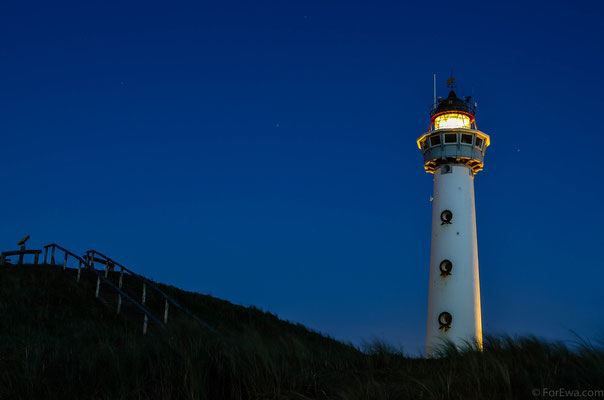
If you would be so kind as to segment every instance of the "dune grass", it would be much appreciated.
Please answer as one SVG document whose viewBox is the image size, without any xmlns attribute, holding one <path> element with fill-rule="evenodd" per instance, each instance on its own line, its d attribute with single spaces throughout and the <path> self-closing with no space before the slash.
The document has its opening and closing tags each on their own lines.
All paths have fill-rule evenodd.
<svg viewBox="0 0 604 400">
<path fill-rule="evenodd" d="M 339 342 L 255 308 L 242 307 L 208 296 L 182 291 L 170 286 L 161 286 L 173 297 L 216 328 L 221 334 L 214 335 L 176 312 L 172 314 L 167 333 L 153 328 L 144 337 L 140 331 L 140 322 L 115 315 L 114 310 L 94 299 L 93 282 L 75 283 L 73 276 L 54 266 L 0 267 L 0 399 L 355 399 L 531 399 L 533 390 L 543 388 L 604 389 L 604 352 L 601 348 L 582 341 L 570 346 L 560 343 L 549 343 L 536 338 L 486 337 L 483 353 L 469 346 L 462 350 L 446 344 L 439 359 L 412 358 L 382 342 L 373 342 L 360 349 Z"/>
</svg>

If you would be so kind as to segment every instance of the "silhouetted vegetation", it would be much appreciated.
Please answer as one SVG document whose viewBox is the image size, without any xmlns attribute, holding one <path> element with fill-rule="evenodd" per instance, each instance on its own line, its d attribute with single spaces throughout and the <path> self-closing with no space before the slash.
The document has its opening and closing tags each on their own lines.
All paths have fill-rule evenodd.
<svg viewBox="0 0 604 400">
<path fill-rule="evenodd" d="M 379 342 L 368 344 L 362 351 L 257 309 L 238 306 L 209 296 L 186 292 L 163 284 L 161 288 L 216 328 L 220 334 L 214 335 L 175 311 L 171 311 L 168 331 L 151 328 L 146 336 L 141 335 L 142 317 L 127 310 L 119 317 L 110 303 L 104 304 L 94 297 L 94 281 L 85 277 L 76 285 L 73 272 L 67 273 L 55 266 L 0 266 L 0 399 L 316 399 L 504 399 L 531 398 L 534 388 L 604 389 L 604 353 L 601 349 L 582 342 L 571 348 L 559 343 L 547 343 L 534 338 L 488 337 L 482 353 L 471 348 L 461 351 L 452 346 L 443 346 L 441 358 L 429 360 L 405 356 L 401 351 Z M 135 283 L 128 280 L 123 287 L 134 290 Z M 150 306 L 160 309 L 161 305 L 150 300 Z"/>
</svg>

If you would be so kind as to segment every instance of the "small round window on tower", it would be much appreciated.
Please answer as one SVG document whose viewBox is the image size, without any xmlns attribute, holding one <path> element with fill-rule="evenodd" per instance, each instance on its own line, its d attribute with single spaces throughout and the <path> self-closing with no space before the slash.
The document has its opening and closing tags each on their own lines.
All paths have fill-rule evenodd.
<svg viewBox="0 0 604 400">
<path fill-rule="evenodd" d="M 446 331 L 450 329 L 452 321 L 452 315 L 447 312 L 443 312 L 439 315 L 438 320 L 440 326 L 439 329 Z"/>
<path fill-rule="evenodd" d="M 440 270 L 440 275 L 442 276 L 446 276 L 451 275 L 452 267 L 452 262 L 448 260 L 443 260 L 440 264 L 439 268 Z"/>
<path fill-rule="evenodd" d="M 440 225 L 447 224 L 451 224 L 451 223 L 453 216 L 452 212 L 449 210 L 444 210 L 441 214 L 441 218 L 442 224 Z"/>
</svg>

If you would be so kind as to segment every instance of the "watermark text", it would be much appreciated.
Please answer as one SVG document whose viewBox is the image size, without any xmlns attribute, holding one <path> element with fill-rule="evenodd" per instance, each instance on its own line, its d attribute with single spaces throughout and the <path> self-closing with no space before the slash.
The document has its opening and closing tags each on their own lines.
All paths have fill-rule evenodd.
<svg viewBox="0 0 604 400">
<path fill-rule="evenodd" d="M 536 388 L 532 390 L 532 396 L 539 398 L 604 398 L 604 389 L 579 389 L 557 388 L 547 388 Z"/>
</svg>

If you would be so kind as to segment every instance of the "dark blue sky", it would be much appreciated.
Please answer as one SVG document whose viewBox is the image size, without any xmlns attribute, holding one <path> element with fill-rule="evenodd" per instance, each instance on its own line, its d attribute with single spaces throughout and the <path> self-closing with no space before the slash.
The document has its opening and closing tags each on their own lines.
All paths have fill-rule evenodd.
<svg viewBox="0 0 604 400">
<path fill-rule="evenodd" d="M 445 94 L 444 80 L 453 68 L 461 95 L 476 95 L 478 127 L 492 136 L 484 171 L 476 175 L 476 192 L 484 333 L 534 334 L 552 339 L 572 339 L 571 330 L 591 339 L 604 333 L 603 258 L 604 201 L 602 116 L 604 107 L 603 9 L 598 2 L 497 2 L 281 2 L 166 2 L 158 4 L 147 2 L 1 3 L 0 7 L 0 116 L 2 200 L 0 246 L 5 251 L 28 233 L 35 248 L 54 241 L 78 252 L 94 248 L 157 280 L 246 305 L 254 305 L 352 343 L 378 336 L 415 354 L 424 347 L 427 308 L 432 176 L 425 173 L 415 139 L 428 129 L 433 72 L 438 72 L 439 94 Z"/>
</svg>

